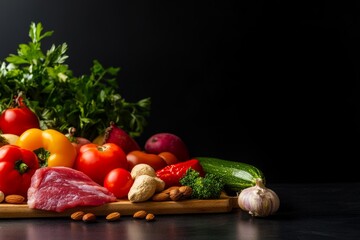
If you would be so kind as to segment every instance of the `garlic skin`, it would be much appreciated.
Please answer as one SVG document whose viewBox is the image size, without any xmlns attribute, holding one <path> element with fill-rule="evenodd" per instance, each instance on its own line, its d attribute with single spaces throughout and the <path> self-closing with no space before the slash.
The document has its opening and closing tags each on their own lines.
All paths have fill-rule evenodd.
<svg viewBox="0 0 360 240">
<path fill-rule="evenodd" d="M 256 185 L 252 187 L 249 187 L 241 191 L 238 197 L 238 202 L 239 206 L 242 210 L 246 211 L 251 215 L 257 217 L 265 217 L 274 214 L 278 210 L 280 205 L 280 201 L 278 195 L 274 191 L 270 189 L 265 187 L 261 179 L 256 179 Z"/>
</svg>

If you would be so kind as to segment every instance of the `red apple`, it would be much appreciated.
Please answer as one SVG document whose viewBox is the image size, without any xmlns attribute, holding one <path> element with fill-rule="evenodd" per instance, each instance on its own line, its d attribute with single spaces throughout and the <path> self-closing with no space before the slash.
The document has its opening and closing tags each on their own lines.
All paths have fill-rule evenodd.
<svg viewBox="0 0 360 240">
<path fill-rule="evenodd" d="M 163 152 L 171 152 L 177 157 L 178 161 L 184 161 L 189 160 L 189 152 L 187 147 L 183 140 L 178 136 L 174 134 L 165 132 L 161 133 L 158 133 L 151 136 L 146 142 L 144 148 L 147 153 L 159 154 Z"/>
</svg>

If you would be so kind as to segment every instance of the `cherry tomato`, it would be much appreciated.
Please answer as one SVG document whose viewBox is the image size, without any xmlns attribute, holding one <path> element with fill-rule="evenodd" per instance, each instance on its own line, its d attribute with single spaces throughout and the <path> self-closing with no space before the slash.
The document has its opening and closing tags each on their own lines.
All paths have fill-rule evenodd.
<svg viewBox="0 0 360 240">
<path fill-rule="evenodd" d="M 102 145 L 92 144 L 94 143 L 89 143 L 84 145 L 80 148 L 77 156 L 75 161 L 74 168 L 83 172 L 89 176 L 93 180 L 99 184 L 103 185 L 105 177 L 110 171 L 116 168 L 122 168 L 127 169 L 128 166 L 125 153 L 119 146 L 113 143 L 106 143 Z"/>
<path fill-rule="evenodd" d="M 134 181 L 129 171 L 123 168 L 116 168 L 112 170 L 105 176 L 105 177 L 103 186 L 106 188 L 115 195 L 118 199 L 126 197 Z"/>
<path fill-rule="evenodd" d="M 156 154 L 152 154 L 137 150 L 136 150 L 128 153 L 126 156 L 130 172 L 135 165 L 136 165 L 140 163 L 144 163 L 150 165 L 155 171 L 163 168 L 168 165 L 167 164 L 160 156 Z"/>
<path fill-rule="evenodd" d="M 5 134 L 12 134 L 20 136 L 23 132 L 31 128 L 40 128 L 38 116 L 26 106 L 21 97 L 14 98 L 14 104 L 10 107 L 2 112 L 0 116 L 0 130 Z"/>
<path fill-rule="evenodd" d="M 158 154 L 167 164 L 168 165 L 175 164 L 179 162 L 177 158 L 173 153 L 169 152 L 162 152 Z"/>
</svg>

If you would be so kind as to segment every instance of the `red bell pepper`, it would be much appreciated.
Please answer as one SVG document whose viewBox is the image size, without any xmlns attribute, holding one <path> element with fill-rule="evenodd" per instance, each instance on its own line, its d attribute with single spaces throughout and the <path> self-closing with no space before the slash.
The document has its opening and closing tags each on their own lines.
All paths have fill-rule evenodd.
<svg viewBox="0 0 360 240">
<path fill-rule="evenodd" d="M 33 151 L 29 150 L 13 145 L 5 145 L 0 148 L 0 190 L 6 195 L 12 194 L 16 194 L 21 195 L 26 198 L 27 196 L 27 191 L 30 186 L 31 178 L 37 169 L 40 167 L 38 159 L 36 155 Z"/>
<path fill-rule="evenodd" d="M 165 188 L 167 188 L 173 186 L 180 186 L 180 179 L 185 176 L 186 172 L 189 168 L 191 168 L 199 172 L 200 176 L 204 176 L 204 171 L 200 163 L 197 159 L 191 159 L 189 160 L 170 165 L 167 166 L 157 171 L 156 172 L 157 177 L 161 179 L 165 182 Z"/>
</svg>

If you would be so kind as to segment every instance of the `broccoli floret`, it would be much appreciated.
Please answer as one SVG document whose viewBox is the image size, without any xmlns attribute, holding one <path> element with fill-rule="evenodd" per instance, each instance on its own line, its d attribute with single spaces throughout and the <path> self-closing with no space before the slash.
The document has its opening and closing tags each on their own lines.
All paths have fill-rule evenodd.
<svg viewBox="0 0 360 240">
<path fill-rule="evenodd" d="M 183 178 L 180 179 L 180 183 L 185 186 L 190 186 L 192 189 L 192 193 L 191 198 L 200 199 L 216 199 L 220 198 L 220 195 L 225 185 L 223 181 L 217 176 L 213 174 L 209 173 L 205 174 L 205 176 L 201 177 L 199 172 L 191 168 L 189 168 Z"/>
</svg>

